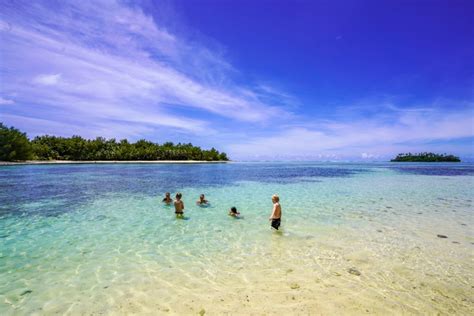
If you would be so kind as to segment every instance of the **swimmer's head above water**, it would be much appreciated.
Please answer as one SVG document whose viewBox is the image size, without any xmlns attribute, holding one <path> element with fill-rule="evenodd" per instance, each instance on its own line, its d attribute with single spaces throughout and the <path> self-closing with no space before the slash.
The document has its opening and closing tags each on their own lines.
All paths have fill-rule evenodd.
<svg viewBox="0 0 474 316">
<path fill-rule="evenodd" d="M 229 215 L 234 216 L 232 217 L 237 217 L 241 214 L 237 211 L 237 208 L 235 207 L 231 207 L 230 212 L 229 210 Z"/>
<path fill-rule="evenodd" d="M 170 198 L 170 194 L 171 193 L 167 192 L 166 191 L 165 196 L 162 201 L 166 203 L 166 204 L 170 204 L 172 201 L 171 196 Z"/>
</svg>

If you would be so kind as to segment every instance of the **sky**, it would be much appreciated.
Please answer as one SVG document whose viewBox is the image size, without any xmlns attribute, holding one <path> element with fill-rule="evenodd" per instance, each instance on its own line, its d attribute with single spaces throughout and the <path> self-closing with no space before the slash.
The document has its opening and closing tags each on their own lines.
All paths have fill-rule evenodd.
<svg viewBox="0 0 474 316">
<path fill-rule="evenodd" d="M 168 141 L 188 143 L 225 152 L 234 160 L 386 160 L 401 152 L 429 151 L 455 154 L 468 159 L 474 159 L 474 1 L 402 0 L 390 1 L 342 0 L 330 1 L 229 0 L 123 1 L 118 0 L 44 1 L 0 0 L 0 122 L 26 131 L 30 138 L 45 134 L 61 136 L 105 137 L 135 141 L 143 138 L 160 143 Z"/>
</svg>

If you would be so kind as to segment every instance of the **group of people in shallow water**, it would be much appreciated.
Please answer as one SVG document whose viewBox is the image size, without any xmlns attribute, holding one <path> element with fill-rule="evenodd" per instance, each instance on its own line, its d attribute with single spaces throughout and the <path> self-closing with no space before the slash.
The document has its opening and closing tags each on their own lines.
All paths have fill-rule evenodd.
<svg viewBox="0 0 474 316">
<path fill-rule="evenodd" d="M 278 230 L 281 224 L 282 210 L 279 201 L 280 200 L 278 195 L 274 194 L 272 197 L 273 209 L 268 221 L 271 221 L 271 227 Z M 162 201 L 166 204 L 170 206 L 173 202 L 175 209 L 175 213 L 178 218 L 184 218 L 184 204 L 182 200 L 182 193 L 176 193 L 174 202 L 169 192 L 168 191 Z M 205 199 L 205 195 L 201 194 L 199 198 L 196 202 L 197 205 L 204 206 L 209 205 L 209 201 Z M 238 218 L 241 216 L 236 207 L 231 207 L 228 214 L 230 216 Z"/>
</svg>

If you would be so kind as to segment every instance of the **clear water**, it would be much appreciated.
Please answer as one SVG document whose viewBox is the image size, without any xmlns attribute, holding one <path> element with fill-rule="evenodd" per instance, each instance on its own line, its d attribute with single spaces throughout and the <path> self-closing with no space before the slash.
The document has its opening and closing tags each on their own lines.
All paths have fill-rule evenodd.
<svg viewBox="0 0 474 316">
<path fill-rule="evenodd" d="M 206 165 L 53 165 L 0 167 L 0 314 L 117 314 L 140 313 L 195 314 L 249 313 L 264 314 L 404 313 L 411 314 L 473 314 L 474 244 L 473 232 L 474 164 L 406 164 L 266 163 L 230 163 Z M 176 220 L 173 209 L 160 203 L 165 191 L 183 193 L 187 220 Z M 271 231 L 268 219 L 272 205 L 270 196 L 275 193 L 280 194 L 283 211 L 281 232 Z M 194 204 L 200 193 L 205 193 L 212 206 L 202 208 Z M 231 206 L 236 206 L 245 218 L 236 220 L 226 214 Z"/>
</svg>

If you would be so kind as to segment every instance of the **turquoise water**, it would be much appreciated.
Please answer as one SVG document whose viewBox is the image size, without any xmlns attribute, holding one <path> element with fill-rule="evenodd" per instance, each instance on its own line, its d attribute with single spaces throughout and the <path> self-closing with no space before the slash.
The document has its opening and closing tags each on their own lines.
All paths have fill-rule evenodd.
<svg viewBox="0 0 474 316">
<path fill-rule="evenodd" d="M 186 314 L 260 313 L 345 313 L 472 314 L 474 310 L 472 293 L 474 248 L 473 228 L 474 164 L 405 164 L 283 163 L 231 163 L 211 165 L 56 165 L 0 167 L 0 314 L 103 313 L 109 314 L 150 313 Z M 183 193 L 187 220 L 175 219 L 173 208 L 160 203 L 166 191 Z M 281 232 L 271 231 L 268 219 L 272 208 L 271 195 L 280 194 L 283 211 Z M 194 203 L 202 192 L 212 204 L 202 209 Z M 233 219 L 226 214 L 231 206 L 237 206 L 244 219 Z"/>
</svg>

